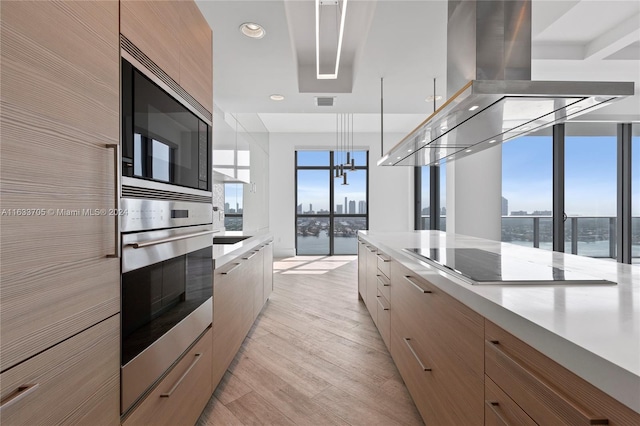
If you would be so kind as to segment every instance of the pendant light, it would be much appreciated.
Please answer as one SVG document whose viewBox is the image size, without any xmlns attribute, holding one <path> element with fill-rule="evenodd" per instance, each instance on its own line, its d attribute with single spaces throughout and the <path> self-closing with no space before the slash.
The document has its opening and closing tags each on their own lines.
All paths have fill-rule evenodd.
<svg viewBox="0 0 640 426">
<path fill-rule="evenodd" d="M 344 169 L 349 167 L 350 158 L 350 154 L 348 150 L 349 148 L 349 118 L 347 114 L 343 115 L 343 117 L 345 124 L 343 128 L 344 132 L 344 148 L 345 156 L 342 158 L 346 160 L 341 166 L 343 171 L 343 180 L 342 185 L 349 185 L 347 179 L 347 170 Z"/>
<path fill-rule="evenodd" d="M 339 144 L 339 117 L 337 113 L 336 116 L 336 150 L 334 154 L 334 162 L 335 174 L 335 178 L 340 178 L 338 162 Z"/>
<path fill-rule="evenodd" d="M 356 171 L 355 166 L 355 157 L 353 152 L 354 150 L 353 128 L 353 114 L 351 114 L 351 152 L 352 150 L 351 159 L 351 166 L 350 171 L 354 172 Z"/>
</svg>

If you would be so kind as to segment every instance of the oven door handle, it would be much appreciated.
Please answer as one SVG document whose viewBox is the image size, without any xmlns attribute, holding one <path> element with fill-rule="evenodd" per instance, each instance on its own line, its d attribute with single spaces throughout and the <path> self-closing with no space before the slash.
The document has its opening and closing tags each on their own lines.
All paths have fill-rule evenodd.
<svg viewBox="0 0 640 426">
<path fill-rule="evenodd" d="M 221 231 L 217 230 L 208 230 L 189 234 L 181 235 L 143 242 L 130 243 L 126 245 L 128 245 L 135 249 L 143 248 L 165 243 L 196 237 L 216 233 Z"/>
</svg>

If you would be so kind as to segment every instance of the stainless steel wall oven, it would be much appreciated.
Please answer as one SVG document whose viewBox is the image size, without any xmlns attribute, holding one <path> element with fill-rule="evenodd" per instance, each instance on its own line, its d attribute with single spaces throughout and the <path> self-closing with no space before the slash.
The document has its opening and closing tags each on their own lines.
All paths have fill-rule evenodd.
<svg viewBox="0 0 640 426">
<path fill-rule="evenodd" d="M 150 62 L 139 51 L 122 51 L 122 79 L 121 83 L 122 133 L 120 161 L 121 169 L 120 200 L 119 211 L 124 213 L 119 219 L 121 246 L 121 412 L 125 414 L 140 401 L 212 324 L 213 310 L 212 295 L 213 291 L 212 250 L 213 218 L 211 184 L 211 121 L 167 83 L 167 78 L 141 64 Z"/>
</svg>

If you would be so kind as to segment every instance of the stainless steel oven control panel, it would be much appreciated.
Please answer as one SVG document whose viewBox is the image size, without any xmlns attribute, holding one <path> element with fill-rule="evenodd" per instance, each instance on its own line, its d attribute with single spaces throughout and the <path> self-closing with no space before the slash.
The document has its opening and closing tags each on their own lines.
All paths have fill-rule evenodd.
<svg viewBox="0 0 640 426">
<path fill-rule="evenodd" d="M 196 225 L 213 224 L 213 209 L 211 204 L 203 203 L 180 201 L 157 200 L 128 198 L 122 198 L 120 206 L 121 216 L 120 226 L 122 232 L 127 232 L 188 226 Z"/>
</svg>

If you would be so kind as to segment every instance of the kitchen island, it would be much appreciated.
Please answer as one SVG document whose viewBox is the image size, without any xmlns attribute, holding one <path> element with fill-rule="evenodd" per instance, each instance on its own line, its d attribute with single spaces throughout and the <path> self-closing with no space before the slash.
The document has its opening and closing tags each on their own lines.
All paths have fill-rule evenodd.
<svg viewBox="0 0 640 426">
<path fill-rule="evenodd" d="M 500 328 L 625 406 L 633 416 L 640 412 L 640 267 L 566 254 L 553 252 L 436 231 L 388 232 L 359 231 L 359 249 L 365 247 L 378 255 L 378 269 L 369 274 L 359 271 L 359 281 L 364 280 L 368 283 L 378 278 L 378 298 L 380 308 L 372 314 L 384 338 L 387 328 L 384 313 L 390 311 L 391 331 L 388 344 L 395 361 L 393 331 L 395 318 L 403 313 L 394 312 L 394 307 L 406 310 L 411 305 L 400 305 L 400 284 L 394 280 L 394 269 L 408 271 L 416 278 L 400 274 L 400 281 L 425 293 L 441 292 L 467 310 L 463 315 L 467 324 L 458 330 L 477 328 L 478 333 L 489 333 L 491 327 Z M 432 262 L 419 260 L 402 249 L 419 248 L 424 250 L 461 248 L 478 249 L 500 254 L 502 258 L 562 269 L 615 283 L 611 284 L 548 283 L 533 285 L 510 284 L 498 285 L 474 285 L 467 279 Z M 482 369 L 483 359 L 487 373 L 492 357 L 494 340 L 484 335 L 485 349 L 469 348 L 480 352 L 476 370 Z M 395 336 L 399 346 L 405 343 L 422 368 L 427 361 L 420 361 L 415 346 L 420 343 L 403 336 Z M 371 300 L 361 288 L 360 293 L 365 302 Z M 379 290 L 391 288 L 387 297 Z M 383 271 L 387 262 L 391 265 L 388 272 Z M 482 381 L 481 371 L 473 373 Z M 468 342 L 474 342 L 474 337 L 464 338 Z M 428 328 L 426 323 L 417 325 L 422 328 Z M 370 313 L 372 304 L 368 302 Z"/>
</svg>

